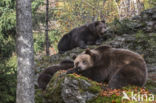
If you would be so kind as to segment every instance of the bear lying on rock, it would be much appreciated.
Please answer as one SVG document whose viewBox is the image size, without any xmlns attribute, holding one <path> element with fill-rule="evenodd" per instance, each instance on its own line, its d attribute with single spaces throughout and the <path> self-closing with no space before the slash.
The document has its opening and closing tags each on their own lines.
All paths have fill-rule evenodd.
<svg viewBox="0 0 156 103">
<path fill-rule="evenodd" d="M 100 82 L 107 82 L 109 87 L 110 88 L 114 89 L 115 88 L 120 88 L 124 86 L 131 85 L 142 86 L 146 83 L 147 75 L 147 71 L 146 64 L 143 58 L 138 54 L 129 50 L 113 48 L 109 46 L 101 46 L 99 47 L 91 50 L 87 50 L 81 54 L 79 54 L 76 58 L 75 56 L 74 65 L 74 69 L 70 70 L 67 71 L 67 73 L 74 73 L 80 74 L 89 78 L 95 81 Z"/>
<path fill-rule="evenodd" d="M 105 21 L 95 21 L 95 22 L 75 28 L 68 33 L 63 36 L 60 41 L 59 40 L 58 47 L 59 53 L 64 53 L 65 51 L 70 50 L 76 47 L 85 48 L 88 46 L 86 45 L 100 44 L 102 38 L 101 37 L 107 30 Z"/>
</svg>

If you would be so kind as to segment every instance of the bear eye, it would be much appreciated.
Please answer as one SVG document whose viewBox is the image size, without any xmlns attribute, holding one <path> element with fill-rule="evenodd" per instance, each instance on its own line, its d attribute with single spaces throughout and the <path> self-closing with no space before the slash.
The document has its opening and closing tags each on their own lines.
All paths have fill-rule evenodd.
<svg viewBox="0 0 156 103">
<path fill-rule="evenodd" d="M 83 64 L 87 64 L 87 61 L 82 61 Z"/>
</svg>

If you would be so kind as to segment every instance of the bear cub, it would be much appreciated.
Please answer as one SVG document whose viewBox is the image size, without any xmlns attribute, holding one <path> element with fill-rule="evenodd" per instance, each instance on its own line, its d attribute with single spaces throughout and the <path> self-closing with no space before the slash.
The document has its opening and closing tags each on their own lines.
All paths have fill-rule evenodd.
<svg viewBox="0 0 156 103">
<path fill-rule="evenodd" d="M 59 65 L 53 66 L 51 66 L 47 68 L 41 72 L 38 78 L 38 84 L 39 88 L 42 88 L 40 89 L 45 90 L 47 85 L 52 77 L 57 71 L 62 70 L 66 70 L 74 67 L 74 64 L 72 60 L 64 60 L 62 61 L 61 61 Z"/>
<path fill-rule="evenodd" d="M 63 53 L 68 50 L 70 50 L 76 47 L 85 48 L 88 46 L 86 45 L 100 44 L 101 42 L 102 37 L 100 36 L 104 36 L 103 35 L 107 30 L 105 21 L 95 21 L 95 22 L 88 24 L 75 28 L 68 33 L 63 36 L 60 40 L 58 44 L 58 47 L 59 53 Z"/>
<path fill-rule="evenodd" d="M 108 83 L 109 88 L 115 89 L 124 87 L 125 86 L 129 85 L 144 86 L 144 85 L 146 82 L 147 75 L 147 71 L 146 64 L 143 58 L 138 54 L 129 50 L 113 48 L 109 46 L 101 46 L 95 49 L 89 50 L 88 49 L 84 52 L 75 57 L 74 64 L 74 69 L 66 71 L 68 72 L 66 73 L 76 73 L 87 77 L 98 82 L 104 82 Z"/>
</svg>

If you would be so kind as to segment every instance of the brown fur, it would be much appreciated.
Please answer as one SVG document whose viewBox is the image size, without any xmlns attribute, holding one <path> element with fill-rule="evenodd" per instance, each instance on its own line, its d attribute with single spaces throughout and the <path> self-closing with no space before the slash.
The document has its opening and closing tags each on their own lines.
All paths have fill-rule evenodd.
<svg viewBox="0 0 156 103">
<path fill-rule="evenodd" d="M 145 84 L 147 75 L 147 71 L 146 64 L 143 58 L 138 54 L 134 52 L 124 49 L 120 49 L 112 48 L 108 46 L 101 46 L 93 50 L 87 50 L 82 54 L 81 54 L 76 57 L 76 61 L 74 61 L 74 64 L 79 63 L 83 60 L 79 57 L 83 56 L 84 57 L 86 55 L 90 56 L 92 60 L 88 60 L 91 61 L 93 61 L 92 67 L 84 68 L 86 69 L 81 69 L 81 65 L 77 66 L 71 71 L 69 71 L 69 73 L 76 72 L 79 74 L 80 74 L 98 82 L 106 82 L 108 83 L 110 88 L 120 88 L 124 86 L 131 85 L 143 86 Z"/>
<path fill-rule="evenodd" d="M 47 84 L 48 84 L 51 78 L 57 71 L 62 70 L 66 70 L 72 68 L 73 68 L 74 64 L 73 61 L 69 60 L 63 60 L 60 64 L 55 66 L 51 66 L 47 68 L 46 67 L 44 71 L 40 73 L 38 80 L 38 82 L 39 88 L 44 89 L 42 90 L 46 89 Z"/>
<path fill-rule="evenodd" d="M 87 45 L 101 44 L 102 40 L 102 36 L 103 37 L 105 33 L 108 29 L 106 25 L 105 21 L 96 21 L 89 24 L 86 24 L 82 26 L 75 28 L 68 33 L 63 36 L 60 40 L 58 44 L 58 47 L 59 53 L 64 53 L 64 52 L 72 49 L 78 47 L 83 48 L 87 48 Z"/>
</svg>

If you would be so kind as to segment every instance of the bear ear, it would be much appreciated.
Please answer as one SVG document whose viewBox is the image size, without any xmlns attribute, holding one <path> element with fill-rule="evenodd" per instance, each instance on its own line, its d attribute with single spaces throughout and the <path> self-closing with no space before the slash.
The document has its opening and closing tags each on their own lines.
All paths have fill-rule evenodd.
<svg viewBox="0 0 156 103">
<path fill-rule="evenodd" d="M 75 60 L 77 56 L 75 54 L 74 56 L 73 54 L 72 59 Z"/>
<path fill-rule="evenodd" d="M 96 58 L 96 54 L 94 54 L 91 50 L 87 49 L 86 48 L 85 54 L 86 54 L 90 55 L 93 60 L 94 62 Z"/>
<path fill-rule="evenodd" d="M 86 49 L 85 54 L 88 54 L 92 56 L 95 55 L 90 51 L 92 50 Z"/>
<path fill-rule="evenodd" d="M 85 54 L 90 54 L 91 52 L 88 48 L 85 50 Z"/>
</svg>

